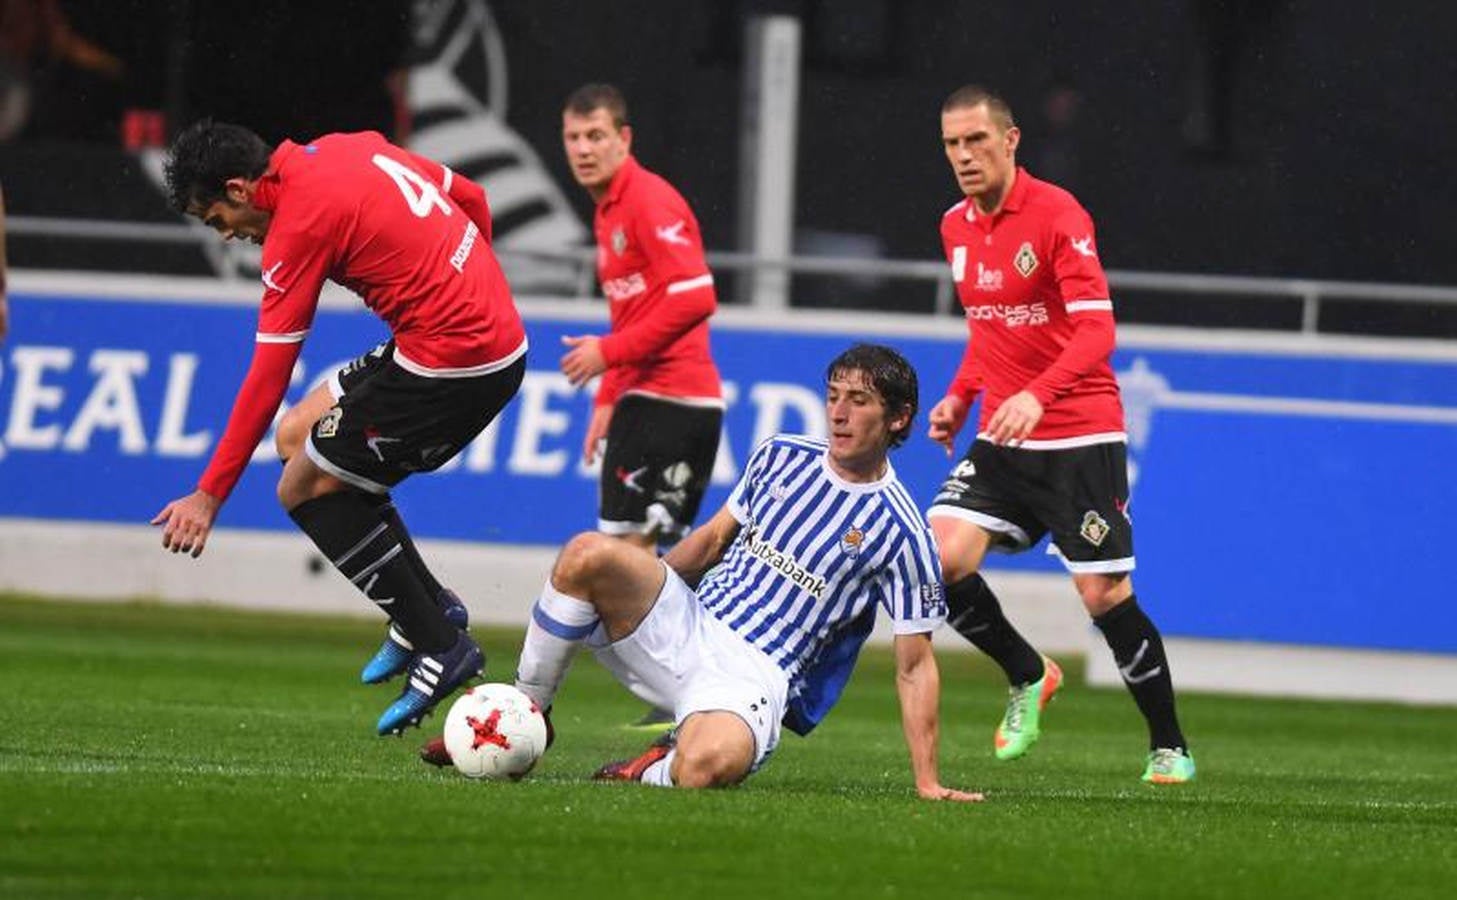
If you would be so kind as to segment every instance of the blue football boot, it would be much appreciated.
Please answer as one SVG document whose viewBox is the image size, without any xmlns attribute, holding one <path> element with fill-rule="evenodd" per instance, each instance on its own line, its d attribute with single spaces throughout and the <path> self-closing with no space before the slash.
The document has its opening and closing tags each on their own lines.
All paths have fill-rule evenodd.
<svg viewBox="0 0 1457 900">
<path fill-rule="evenodd" d="M 366 684 L 382 683 L 405 671 L 414 653 L 413 646 L 392 622 L 388 629 L 386 638 L 374 655 L 361 671 L 361 681 Z M 469 615 L 466 607 L 455 593 L 448 589 L 442 589 L 436 601 L 449 621 L 462 631 L 468 628 Z"/>
<path fill-rule="evenodd" d="M 458 632 L 456 641 L 449 649 L 433 653 L 420 653 L 412 656 L 408 670 L 408 678 L 403 692 L 383 713 L 377 723 L 377 731 L 379 735 L 400 734 L 408 727 L 419 725 L 421 719 L 439 703 L 467 681 L 482 674 L 485 666 L 484 654 L 472 639 L 463 632 Z"/>
</svg>

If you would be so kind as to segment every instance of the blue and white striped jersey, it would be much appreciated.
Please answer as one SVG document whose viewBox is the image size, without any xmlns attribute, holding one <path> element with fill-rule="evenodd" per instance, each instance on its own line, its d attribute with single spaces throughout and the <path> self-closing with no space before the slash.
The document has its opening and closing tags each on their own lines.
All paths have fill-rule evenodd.
<svg viewBox="0 0 1457 900">
<path fill-rule="evenodd" d="M 814 721 L 837 699 L 849 667 L 816 665 L 824 658 L 853 656 L 869 630 L 877 604 L 892 617 L 896 634 L 931 632 L 945 619 L 946 611 L 937 548 L 917 505 L 889 467 L 883 478 L 871 483 L 848 483 L 829 468 L 826 441 L 779 434 L 757 447 L 726 506 L 743 527 L 721 561 L 702 578 L 697 594 L 704 606 L 777 663 L 789 677 L 791 701 L 802 694 L 826 697 Z M 826 677 L 838 684 L 817 684 Z"/>
</svg>

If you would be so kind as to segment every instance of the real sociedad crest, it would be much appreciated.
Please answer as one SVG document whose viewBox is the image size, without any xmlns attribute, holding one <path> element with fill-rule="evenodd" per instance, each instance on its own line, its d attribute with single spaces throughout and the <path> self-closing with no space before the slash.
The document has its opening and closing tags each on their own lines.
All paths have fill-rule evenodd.
<svg viewBox="0 0 1457 900">
<path fill-rule="evenodd" d="M 843 534 L 840 540 L 840 546 L 843 552 L 852 557 L 858 557 L 865 538 L 864 532 L 860 529 L 853 526 Z"/>
</svg>

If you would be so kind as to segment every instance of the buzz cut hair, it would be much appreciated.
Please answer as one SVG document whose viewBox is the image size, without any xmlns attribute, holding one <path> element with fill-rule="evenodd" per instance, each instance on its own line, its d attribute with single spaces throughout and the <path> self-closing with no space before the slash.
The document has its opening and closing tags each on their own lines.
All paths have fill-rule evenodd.
<svg viewBox="0 0 1457 900">
<path fill-rule="evenodd" d="M 918 407 L 918 381 L 915 369 L 899 352 L 885 345 L 862 343 L 853 346 L 843 352 L 830 363 L 826 371 L 826 384 L 839 376 L 860 372 L 866 383 L 878 393 L 883 400 L 888 418 L 903 413 L 908 417 L 903 426 L 890 432 L 890 448 L 898 447 L 908 438 Z"/>
<path fill-rule="evenodd" d="M 605 83 L 587 83 L 574 90 L 566 99 L 563 111 L 579 116 L 588 116 L 597 109 L 605 109 L 611 117 L 615 128 L 620 129 L 629 124 L 629 119 L 627 103 L 621 91 L 613 85 Z"/>
<path fill-rule="evenodd" d="M 206 208 L 225 198 L 227 181 L 236 177 L 254 181 L 266 172 L 272 150 L 259 135 L 242 126 L 204 119 L 194 123 L 180 133 L 171 146 L 164 167 L 164 178 L 169 204 L 183 214 L 196 207 Z"/>
<path fill-rule="evenodd" d="M 967 84 L 958 88 L 947 97 L 940 111 L 944 114 L 959 109 L 968 109 L 984 105 L 993 120 L 1004 132 L 1016 126 L 1011 107 L 1001 95 L 985 87 L 975 84 Z"/>
</svg>

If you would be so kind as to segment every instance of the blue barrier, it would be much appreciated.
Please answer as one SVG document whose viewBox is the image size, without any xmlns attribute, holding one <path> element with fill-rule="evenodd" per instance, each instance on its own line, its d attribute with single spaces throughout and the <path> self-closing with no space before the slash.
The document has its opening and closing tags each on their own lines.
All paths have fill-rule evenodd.
<svg viewBox="0 0 1457 900">
<path fill-rule="evenodd" d="M 1457 451 L 1457 358 L 1387 356 L 1306 349 L 1258 350 L 1216 342 L 1194 347 L 1143 339 L 1126 343 L 1115 358 L 1128 406 L 1138 561 L 1137 587 L 1170 635 L 1457 653 L 1457 618 L 1447 605 L 1446 572 L 1437 532 L 1457 495 L 1445 466 Z M 0 516 L 143 524 L 168 500 L 192 488 L 223 425 L 252 348 L 255 314 L 251 307 L 17 292 L 11 295 L 15 331 L 0 353 Z M 411 480 L 396 493 L 404 513 L 420 537 L 551 545 L 595 524 L 595 477 L 578 459 L 591 399 L 567 385 L 555 369 L 562 335 L 601 331 L 601 319 L 529 316 L 529 373 L 521 394 L 495 425 L 444 471 Z M 818 333 L 719 323 L 713 344 L 730 392 L 723 447 L 704 512 L 718 508 L 756 441 L 776 431 L 819 432 L 824 365 L 853 341 L 882 339 L 847 325 Z M 366 313 L 321 310 L 288 397 L 294 402 L 316 381 L 385 336 L 381 325 Z M 293 528 L 272 496 L 278 464 L 266 442 L 224 511 L 219 526 L 284 530 Z M 961 324 L 947 320 L 918 334 L 890 339 L 920 370 L 923 408 L 936 401 L 961 356 Z M 951 463 L 923 434 L 924 412 L 913 440 L 892 458 L 913 494 L 928 501 Z M 1056 560 L 1039 551 L 989 561 L 993 567 L 1056 572 Z"/>
</svg>

